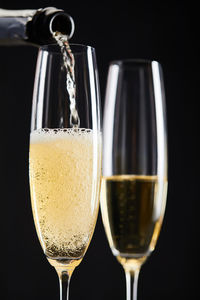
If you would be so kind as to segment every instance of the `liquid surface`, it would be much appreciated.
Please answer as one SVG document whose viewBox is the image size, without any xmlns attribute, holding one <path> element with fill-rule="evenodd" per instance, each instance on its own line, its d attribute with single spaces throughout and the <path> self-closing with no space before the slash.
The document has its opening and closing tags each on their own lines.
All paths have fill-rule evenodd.
<svg viewBox="0 0 200 300">
<path fill-rule="evenodd" d="M 124 175 L 119 176 L 105 177 L 104 176 L 102 182 L 101 205 L 104 223 L 110 245 L 114 255 L 121 257 L 139 258 L 145 256 L 154 249 L 160 231 L 163 215 L 164 206 L 166 195 L 166 182 L 160 182 L 156 176 L 146 176 Z M 163 202 L 159 213 L 154 213 L 160 204 L 160 202 Z"/>
<path fill-rule="evenodd" d="M 67 129 L 61 130 L 46 129 L 38 131 L 31 132 L 30 147 L 30 176 L 31 196 L 33 213 L 37 231 L 40 241 L 44 251 L 47 256 L 54 259 L 73 258 L 77 259 L 83 256 L 87 248 L 91 238 L 97 218 L 100 174 L 100 166 L 97 162 L 100 158 L 99 146 L 94 144 L 93 132 L 91 130 L 77 129 Z"/>
</svg>

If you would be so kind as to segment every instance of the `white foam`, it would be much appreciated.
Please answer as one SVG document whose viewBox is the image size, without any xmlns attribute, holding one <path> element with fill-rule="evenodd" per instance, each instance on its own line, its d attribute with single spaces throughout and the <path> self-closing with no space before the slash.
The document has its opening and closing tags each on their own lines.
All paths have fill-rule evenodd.
<svg viewBox="0 0 200 300">
<path fill-rule="evenodd" d="M 55 138 L 64 138 L 79 137 L 80 139 L 80 135 L 84 140 L 84 137 L 88 139 L 93 133 L 92 129 L 78 128 L 68 128 L 56 129 L 42 128 L 44 129 L 39 129 L 32 132 L 31 131 L 30 138 L 31 143 L 52 141 L 50 140 L 55 140 Z"/>
</svg>

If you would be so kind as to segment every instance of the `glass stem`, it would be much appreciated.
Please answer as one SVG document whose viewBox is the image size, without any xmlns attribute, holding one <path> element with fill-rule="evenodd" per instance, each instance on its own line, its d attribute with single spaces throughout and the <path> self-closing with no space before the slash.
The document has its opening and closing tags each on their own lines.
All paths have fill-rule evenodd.
<svg viewBox="0 0 200 300">
<path fill-rule="evenodd" d="M 126 280 L 126 300 L 137 300 L 137 294 L 138 280 L 140 269 L 141 268 L 136 268 L 138 269 L 131 269 L 125 270 Z"/>
<path fill-rule="evenodd" d="M 58 278 L 59 276 L 60 293 L 60 300 L 69 300 L 69 289 L 70 279 L 73 271 L 71 270 L 61 270 L 63 269 L 59 270 L 57 268 Z"/>
</svg>

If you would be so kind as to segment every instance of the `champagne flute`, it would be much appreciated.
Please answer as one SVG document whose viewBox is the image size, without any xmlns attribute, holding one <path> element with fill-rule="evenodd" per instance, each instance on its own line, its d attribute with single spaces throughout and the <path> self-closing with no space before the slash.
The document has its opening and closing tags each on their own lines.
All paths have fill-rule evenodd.
<svg viewBox="0 0 200 300">
<path fill-rule="evenodd" d="M 70 86 L 75 88 L 75 98 L 71 99 L 67 85 L 72 84 L 68 76 L 69 70 L 65 67 L 63 55 L 59 46 L 55 45 L 40 47 L 37 62 L 33 98 L 30 141 L 30 162 L 29 166 L 32 209 L 37 233 L 42 248 L 49 262 L 56 270 L 59 277 L 60 287 L 60 300 L 68 300 L 69 282 L 73 271 L 80 263 L 89 245 L 96 223 L 99 205 L 99 198 L 101 171 L 101 122 L 97 66 L 96 64 L 95 51 L 92 47 L 80 45 L 71 45 L 71 51 L 75 60 L 74 70 L 69 71 L 74 72 L 75 84 Z"/>
<path fill-rule="evenodd" d="M 103 221 L 109 244 L 113 253 L 124 268 L 126 277 L 126 294 L 127 300 L 137 300 L 138 275 L 141 267 L 155 247 L 161 227 L 165 208 L 167 189 L 167 151 L 166 120 L 164 91 L 161 67 L 157 61 L 135 60 L 122 60 L 112 62 L 109 67 L 104 111 L 103 132 L 103 174 L 101 196 L 101 208 Z"/>
</svg>

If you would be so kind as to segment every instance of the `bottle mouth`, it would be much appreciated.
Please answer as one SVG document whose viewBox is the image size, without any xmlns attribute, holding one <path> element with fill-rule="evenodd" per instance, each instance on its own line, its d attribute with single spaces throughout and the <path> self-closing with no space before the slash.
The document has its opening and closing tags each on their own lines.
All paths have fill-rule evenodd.
<svg viewBox="0 0 200 300">
<path fill-rule="evenodd" d="M 71 16 L 61 11 L 61 12 L 56 13 L 51 19 L 49 26 L 50 33 L 52 34 L 57 31 L 58 31 L 63 34 L 67 35 L 68 39 L 70 39 L 73 35 L 75 29 L 75 25 L 73 20 Z"/>
</svg>

